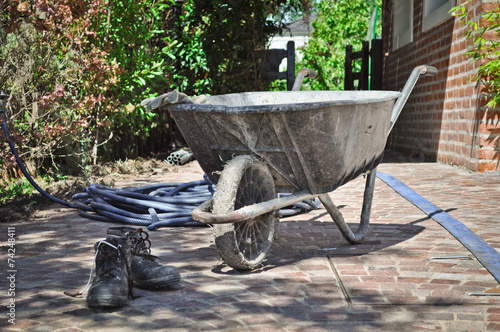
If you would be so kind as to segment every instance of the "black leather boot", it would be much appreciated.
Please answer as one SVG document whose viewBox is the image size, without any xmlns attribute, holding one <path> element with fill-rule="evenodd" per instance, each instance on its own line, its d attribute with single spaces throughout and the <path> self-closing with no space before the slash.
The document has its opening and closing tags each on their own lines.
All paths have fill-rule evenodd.
<svg viewBox="0 0 500 332">
<path fill-rule="evenodd" d="M 129 295 L 132 296 L 132 282 L 127 259 L 127 251 L 129 251 L 129 244 L 126 238 L 111 237 L 107 237 L 105 241 L 97 242 L 94 247 L 96 251 L 95 263 L 96 267 L 96 275 L 87 294 L 87 303 L 89 307 L 120 307 L 125 305 L 128 299 Z"/>
<path fill-rule="evenodd" d="M 149 235 L 140 228 L 138 229 L 126 226 L 120 227 L 110 227 L 107 231 L 108 236 L 125 237 L 129 240 L 131 253 L 129 261 L 133 282 L 136 287 L 146 289 L 152 289 L 170 287 L 180 282 L 180 276 L 176 267 L 161 265 L 156 261 L 156 257 L 151 254 Z"/>
</svg>

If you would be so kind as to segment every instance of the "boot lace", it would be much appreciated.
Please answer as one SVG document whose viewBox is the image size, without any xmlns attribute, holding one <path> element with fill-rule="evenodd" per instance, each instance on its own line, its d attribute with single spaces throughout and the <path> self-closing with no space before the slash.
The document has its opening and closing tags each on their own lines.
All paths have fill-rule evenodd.
<svg viewBox="0 0 500 332">
<path fill-rule="evenodd" d="M 157 257 L 151 254 L 151 242 L 149 239 L 149 234 L 140 228 L 135 230 L 128 232 L 128 236 L 130 240 L 131 248 L 131 253 L 134 255 L 143 257 L 154 261 Z"/>
</svg>

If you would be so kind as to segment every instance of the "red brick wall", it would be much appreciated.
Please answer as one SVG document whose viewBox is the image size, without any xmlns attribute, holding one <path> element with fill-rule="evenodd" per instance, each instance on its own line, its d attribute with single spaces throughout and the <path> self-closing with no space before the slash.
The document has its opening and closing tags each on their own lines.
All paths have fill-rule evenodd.
<svg viewBox="0 0 500 332">
<path fill-rule="evenodd" d="M 481 87 L 475 81 L 478 65 L 474 63 L 465 55 L 469 42 L 464 35 L 465 28 L 453 17 L 428 31 L 422 32 L 423 0 L 414 0 L 413 42 L 396 50 L 392 50 L 392 0 L 388 0 L 383 2 L 383 34 L 385 58 L 383 87 L 387 90 L 401 90 L 414 67 L 423 63 L 438 68 L 438 75 L 434 77 L 420 77 L 388 141 L 388 148 L 406 152 L 414 158 L 431 159 L 450 164 L 461 166 L 473 171 L 500 171 L 500 159 L 499 142 L 500 131 L 499 110 L 488 110 L 484 107 L 486 100 L 481 93 Z M 483 1 L 473 0 L 471 4 L 470 13 L 476 16 L 484 9 Z M 464 0 L 457 0 L 458 4 Z"/>
</svg>

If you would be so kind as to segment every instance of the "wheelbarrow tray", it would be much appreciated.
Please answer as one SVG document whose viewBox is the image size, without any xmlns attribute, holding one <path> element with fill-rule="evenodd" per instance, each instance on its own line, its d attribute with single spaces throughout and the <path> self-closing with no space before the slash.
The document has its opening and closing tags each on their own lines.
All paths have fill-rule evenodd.
<svg viewBox="0 0 500 332">
<path fill-rule="evenodd" d="M 391 115 L 395 101 L 402 94 L 398 92 L 380 91 L 287 91 L 285 92 L 252 92 L 211 96 L 206 97 L 210 104 L 172 104 L 167 106 L 186 141 L 200 165 L 212 182 L 217 183 L 225 164 L 237 155 L 256 155 L 267 163 L 274 179 L 277 192 L 294 192 L 307 190 L 312 194 L 321 194 L 330 192 L 354 178 L 376 167 L 381 162 L 390 125 Z"/>
</svg>

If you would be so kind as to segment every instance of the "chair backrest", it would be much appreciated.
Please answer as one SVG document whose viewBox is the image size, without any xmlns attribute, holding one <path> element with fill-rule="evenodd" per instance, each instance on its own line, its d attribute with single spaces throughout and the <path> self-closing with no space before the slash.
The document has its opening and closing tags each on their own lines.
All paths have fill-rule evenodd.
<svg viewBox="0 0 500 332">
<path fill-rule="evenodd" d="M 264 78 L 269 80 L 282 79 L 287 79 L 287 90 L 291 91 L 295 78 L 295 45 L 293 41 L 289 41 L 287 44 L 287 49 L 270 49 L 266 51 L 265 62 L 263 70 Z M 279 72 L 279 67 L 281 63 L 284 58 L 288 59 L 287 60 L 287 70 L 283 72 Z"/>
<path fill-rule="evenodd" d="M 352 45 L 347 45 L 346 48 L 345 71 L 344 90 L 382 90 L 382 68 L 383 64 L 382 47 L 382 39 L 373 39 L 371 42 L 371 51 L 370 48 L 370 43 L 367 41 L 363 41 L 361 51 L 353 52 Z M 361 71 L 357 72 L 353 72 L 353 62 L 361 58 Z M 371 61 L 371 72 L 370 69 L 370 59 Z M 355 85 L 355 81 L 357 81 L 358 85 Z"/>
</svg>

